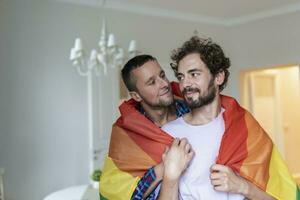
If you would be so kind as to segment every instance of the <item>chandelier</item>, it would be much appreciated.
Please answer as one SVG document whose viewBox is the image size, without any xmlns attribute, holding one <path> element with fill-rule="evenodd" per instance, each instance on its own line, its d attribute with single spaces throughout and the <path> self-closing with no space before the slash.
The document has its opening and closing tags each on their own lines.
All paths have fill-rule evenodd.
<svg viewBox="0 0 300 200">
<path fill-rule="evenodd" d="M 123 48 L 118 47 L 116 43 L 115 37 L 112 33 L 107 36 L 106 29 L 106 24 L 104 19 L 101 32 L 100 39 L 98 43 L 99 47 L 98 51 L 95 49 L 91 50 L 89 58 L 86 58 L 85 49 L 84 51 L 82 41 L 80 38 L 76 38 L 75 41 L 74 46 L 71 50 L 70 55 L 70 60 L 72 61 L 72 65 L 77 69 L 79 75 L 85 76 L 91 71 L 95 71 L 96 76 L 102 74 L 107 75 L 109 66 L 110 68 L 121 67 L 125 60 L 126 59 L 134 57 L 138 53 L 137 49 L 136 40 L 131 40 L 129 44 L 128 50 L 128 54 L 129 55 L 125 56 Z"/>
<path fill-rule="evenodd" d="M 82 40 L 76 37 L 74 45 L 71 49 L 70 54 L 70 60 L 80 76 L 87 77 L 87 92 L 88 114 L 88 134 L 89 156 L 88 154 L 89 162 L 89 176 L 93 173 L 95 169 L 94 162 L 101 151 L 98 147 L 94 148 L 94 134 L 99 134 L 94 131 L 94 119 L 93 112 L 94 108 L 93 101 L 93 83 L 92 78 L 95 74 L 97 78 L 101 74 L 105 76 L 114 77 L 114 74 L 109 74 L 109 69 L 118 68 L 122 66 L 125 61 L 135 56 L 138 52 L 137 48 L 137 44 L 135 40 L 130 41 L 127 54 L 123 49 L 117 45 L 115 37 L 112 33 L 107 36 L 106 23 L 104 19 L 103 21 L 102 28 L 99 42 L 98 43 L 99 48 L 91 50 L 90 54 L 91 55 L 87 56 L 83 47 Z M 115 86 L 112 88 L 112 92 L 119 89 Z M 111 70 L 112 72 L 116 72 L 116 70 Z M 92 182 L 90 179 L 90 185 Z"/>
</svg>

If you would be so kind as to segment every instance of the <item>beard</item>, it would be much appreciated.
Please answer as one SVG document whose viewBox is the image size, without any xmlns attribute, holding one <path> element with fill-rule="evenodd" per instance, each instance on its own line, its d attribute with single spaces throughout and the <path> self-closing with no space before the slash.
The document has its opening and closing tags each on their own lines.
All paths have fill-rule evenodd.
<svg viewBox="0 0 300 200">
<path fill-rule="evenodd" d="M 209 104 L 215 99 L 216 95 L 216 88 L 214 85 L 214 80 L 212 77 L 209 83 L 207 91 L 203 94 L 201 96 L 201 91 L 197 88 L 191 88 L 191 87 L 183 89 L 182 93 L 187 104 L 190 109 L 199 108 Z M 197 92 L 199 93 L 199 97 L 197 99 L 193 99 L 193 97 L 186 97 L 186 93 L 189 92 Z"/>
<path fill-rule="evenodd" d="M 173 97 L 169 99 L 159 99 L 158 102 L 154 103 L 155 102 L 151 102 L 146 99 L 143 99 L 144 103 L 148 105 L 153 108 L 158 108 L 167 107 L 173 104 L 174 100 Z"/>
<path fill-rule="evenodd" d="M 158 109 L 171 106 L 174 102 L 174 98 L 172 94 L 170 98 L 167 98 L 163 99 L 159 98 L 158 101 L 154 102 L 146 98 L 142 95 L 140 94 L 141 98 L 142 97 L 144 104 L 148 105 L 148 106 L 153 108 L 151 109 Z"/>
</svg>

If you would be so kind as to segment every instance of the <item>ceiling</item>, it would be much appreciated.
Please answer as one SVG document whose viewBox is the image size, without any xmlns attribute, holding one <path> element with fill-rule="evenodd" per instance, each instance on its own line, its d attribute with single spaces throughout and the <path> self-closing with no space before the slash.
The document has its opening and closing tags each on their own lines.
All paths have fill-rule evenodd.
<svg viewBox="0 0 300 200">
<path fill-rule="evenodd" d="M 106 8 L 125 11 L 139 14 L 164 17 L 180 19 L 184 20 L 229 26 L 241 24 L 266 18 L 300 11 L 300 0 L 183 0 L 111 0 L 107 0 L 104 2 Z M 83 4 L 95 6 L 101 6 L 104 0 L 58 0 L 72 3 Z"/>
</svg>

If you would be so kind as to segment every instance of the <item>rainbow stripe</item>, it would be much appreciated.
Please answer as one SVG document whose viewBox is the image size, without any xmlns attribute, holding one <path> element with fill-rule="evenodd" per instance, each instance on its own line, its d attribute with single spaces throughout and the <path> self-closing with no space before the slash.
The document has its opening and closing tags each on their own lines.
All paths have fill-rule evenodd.
<svg viewBox="0 0 300 200">
<path fill-rule="evenodd" d="M 165 148 L 165 146 L 171 144 L 173 139 L 171 136 L 164 132 L 136 110 L 134 100 L 127 101 L 120 106 L 121 116 L 113 126 L 110 144 L 109 152 L 101 175 L 100 188 L 101 199 L 121 200 L 130 199 L 138 182 L 145 172 L 152 166 L 161 161 L 161 156 Z"/>
<path fill-rule="evenodd" d="M 218 156 L 217 163 L 229 166 L 243 177 L 247 179 L 277 199 L 282 200 L 300 200 L 300 194 L 299 189 L 282 159 L 277 149 L 269 137 L 250 113 L 241 107 L 233 98 L 225 96 L 221 96 L 222 107 L 226 110 L 223 115 L 225 122 L 225 132 L 223 136 Z M 123 103 L 120 107 L 121 116 L 113 126 L 109 152 L 105 162 L 100 182 L 100 191 L 101 199 L 118 200 L 126 200 L 130 199 L 139 180 L 148 169 L 161 161 L 161 156 L 166 146 L 171 144 L 173 138 L 155 125 L 135 109 L 136 103 L 132 100 Z M 173 85 L 176 94 L 178 94 L 178 87 Z"/>
<path fill-rule="evenodd" d="M 224 133 L 220 148 L 217 163 L 229 166 L 243 177 L 247 179 L 264 191 L 279 200 L 298 200 L 300 196 L 299 190 L 295 181 L 291 175 L 288 169 L 274 144 L 267 134 L 249 112 L 242 108 L 233 98 L 222 96 L 221 99 L 222 105 L 225 109 L 224 115 L 225 125 L 225 133 Z"/>
</svg>

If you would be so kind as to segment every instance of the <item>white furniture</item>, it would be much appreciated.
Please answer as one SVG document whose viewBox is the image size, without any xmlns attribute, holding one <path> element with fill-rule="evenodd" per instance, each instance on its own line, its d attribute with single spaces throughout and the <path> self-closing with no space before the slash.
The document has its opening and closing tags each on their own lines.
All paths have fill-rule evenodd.
<svg viewBox="0 0 300 200">
<path fill-rule="evenodd" d="M 2 168 L 0 168 L 0 200 L 4 200 L 4 183 L 3 179 L 4 173 L 4 169 Z"/>
<path fill-rule="evenodd" d="M 79 186 L 75 186 L 63 189 L 50 194 L 48 196 L 43 199 L 45 200 L 99 200 L 99 194 L 98 189 L 92 188 L 91 186 L 85 185 L 81 185 Z"/>
</svg>

